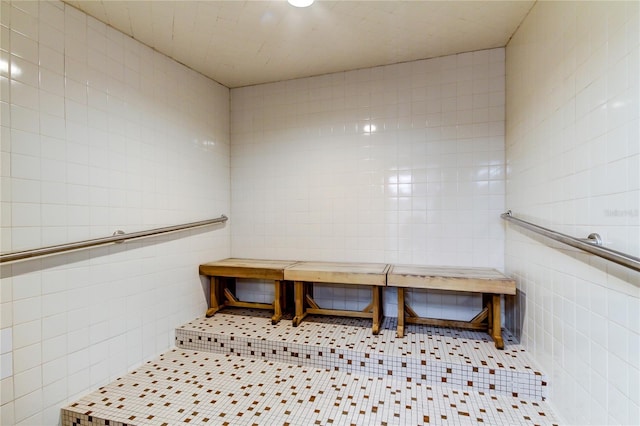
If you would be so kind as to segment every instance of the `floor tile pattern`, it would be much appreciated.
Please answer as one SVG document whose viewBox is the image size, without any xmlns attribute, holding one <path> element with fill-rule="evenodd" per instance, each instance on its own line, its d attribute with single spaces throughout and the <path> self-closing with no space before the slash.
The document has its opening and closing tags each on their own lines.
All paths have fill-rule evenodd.
<svg viewBox="0 0 640 426">
<path fill-rule="evenodd" d="M 379 335 L 371 334 L 370 319 L 310 316 L 298 327 L 293 327 L 290 320 L 284 319 L 272 326 L 267 311 L 256 310 L 232 309 L 216 313 L 212 318 L 200 318 L 176 329 L 176 346 L 180 348 L 259 358 L 305 366 L 329 369 L 342 372 L 353 372 L 376 376 L 389 376 L 427 385 L 444 384 L 471 391 L 478 391 L 544 401 L 547 395 L 547 379 L 534 365 L 522 348 L 505 332 L 505 350 L 498 350 L 486 333 L 482 332 L 409 324 L 403 338 L 396 338 L 396 318 L 385 318 Z"/>
<path fill-rule="evenodd" d="M 186 424 L 209 425 L 422 425 L 429 424 L 450 425 L 480 424 L 503 425 L 549 425 L 558 423 L 546 402 L 456 389 L 447 384 L 432 386 L 390 375 L 370 376 L 348 372 L 302 366 L 263 359 L 226 354 L 201 352 L 184 349 L 174 349 L 121 378 L 62 409 L 62 426 L 123 425 L 167 425 Z"/>
</svg>

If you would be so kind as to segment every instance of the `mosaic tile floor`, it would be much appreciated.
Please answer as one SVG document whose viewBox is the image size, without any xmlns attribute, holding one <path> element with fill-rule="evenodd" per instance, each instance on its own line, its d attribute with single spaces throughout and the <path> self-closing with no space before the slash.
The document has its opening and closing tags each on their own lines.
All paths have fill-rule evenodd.
<svg viewBox="0 0 640 426">
<path fill-rule="evenodd" d="M 238 356 L 254 357 L 320 368 L 328 368 L 344 372 L 357 372 L 375 376 L 388 375 L 430 385 L 444 383 L 457 386 L 464 390 L 489 392 L 495 394 L 542 400 L 547 396 L 547 378 L 535 366 L 524 350 L 508 333 L 504 332 L 505 350 L 498 350 L 488 335 L 482 332 L 409 324 L 403 338 L 396 338 L 396 318 L 385 318 L 378 336 L 371 333 L 370 320 L 356 318 L 309 316 L 299 327 L 293 327 L 288 317 L 272 326 L 267 310 L 228 309 L 208 318 L 199 318 L 176 329 L 176 346 L 185 349 L 234 354 Z"/>
<path fill-rule="evenodd" d="M 481 424 L 502 425 L 557 424 L 546 402 L 457 390 L 448 386 L 433 387 L 388 376 L 375 377 L 346 372 L 311 368 L 261 359 L 240 357 L 236 355 L 199 352 L 175 348 L 129 374 L 62 409 L 62 425 L 173 425 L 177 424 L 218 425 L 363 425 Z"/>
<path fill-rule="evenodd" d="M 516 343 L 511 335 L 505 330 L 505 350 L 497 350 L 487 333 L 468 330 L 435 327 L 413 324 L 406 325 L 406 337 L 396 338 L 397 319 L 393 317 L 385 317 L 379 335 L 372 335 L 370 326 L 372 321 L 366 319 L 325 316 L 309 316 L 298 328 L 291 325 L 290 316 L 285 316 L 277 325 L 271 325 L 269 311 L 248 309 L 229 309 L 221 312 L 210 318 L 199 318 L 182 326 L 178 330 L 196 330 L 216 334 L 319 346 L 328 346 L 353 350 L 363 350 L 382 354 L 392 352 L 398 355 L 408 356 L 427 353 L 433 359 L 466 364 L 480 364 L 495 368 L 506 368 L 525 371 L 531 370 L 532 363 L 521 346 Z"/>
<path fill-rule="evenodd" d="M 369 319 L 310 316 L 298 327 L 292 327 L 289 316 L 272 326 L 267 310 L 227 309 L 209 318 L 200 318 L 176 329 L 176 348 L 63 409 L 61 413 L 63 426 L 124 425 L 169 425 L 182 424 L 211 425 L 417 425 L 434 424 L 549 425 L 559 423 L 546 401 L 546 378 L 509 334 L 505 334 L 505 350 L 497 350 L 486 333 L 409 324 L 403 339 L 395 336 L 396 318 L 385 318 L 380 335 L 372 336 Z"/>
</svg>

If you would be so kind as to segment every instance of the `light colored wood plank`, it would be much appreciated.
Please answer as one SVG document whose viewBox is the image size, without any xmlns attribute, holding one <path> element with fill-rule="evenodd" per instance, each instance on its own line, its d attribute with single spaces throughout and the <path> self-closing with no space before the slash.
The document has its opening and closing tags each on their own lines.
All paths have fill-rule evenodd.
<svg viewBox="0 0 640 426">
<path fill-rule="evenodd" d="M 495 300 L 491 297 L 490 296 L 490 301 L 487 307 L 489 313 L 488 318 L 489 334 L 493 334 L 492 333 L 494 329 L 494 322 L 493 324 L 495 314 L 496 312 L 494 304 Z"/>
<path fill-rule="evenodd" d="M 210 282 L 210 308 L 206 312 L 205 317 L 212 317 L 216 312 L 220 310 L 220 305 L 218 300 L 218 296 L 220 293 L 220 286 L 222 286 L 220 279 L 215 277 L 211 277 Z"/>
<path fill-rule="evenodd" d="M 427 289 L 480 293 L 504 294 L 515 295 L 516 291 L 515 281 L 494 269 L 486 268 L 475 268 L 405 265 L 395 265 L 390 268 L 387 278 L 387 286 Z"/>
<path fill-rule="evenodd" d="M 254 302 L 244 302 L 236 300 L 237 301 L 229 301 L 224 304 L 227 306 L 234 307 L 238 307 L 258 309 L 273 309 L 273 305 L 271 304 L 262 303 Z"/>
<path fill-rule="evenodd" d="M 299 262 L 294 265 L 287 267 L 284 272 L 284 280 L 327 283 L 386 286 L 386 274 L 390 265 L 377 263 L 356 263 L 334 262 Z"/>
<path fill-rule="evenodd" d="M 381 298 L 382 288 L 378 286 L 372 286 L 372 301 L 371 305 L 372 319 L 372 334 L 376 335 L 379 334 L 380 326 L 382 319 L 382 313 Z M 369 310 L 367 308 L 367 313 Z"/>
<path fill-rule="evenodd" d="M 483 323 L 483 322 L 488 320 L 488 309 L 486 306 L 482 311 L 475 316 L 472 320 L 469 321 L 472 323 L 479 323 L 477 324 Z"/>
<path fill-rule="evenodd" d="M 408 323 L 426 325 L 442 327 L 451 327 L 464 329 L 477 330 L 482 330 L 486 332 L 487 328 L 486 324 L 479 324 L 462 321 L 451 320 L 430 318 L 420 317 L 407 317 L 404 322 Z"/>
<path fill-rule="evenodd" d="M 419 317 L 419 316 L 408 303 L 405 302 L 404 307 L 405 311 L 407 316 L 412 317 Z"/>
<path fill-rule="evenodd" d="M 274 312 L 271 320 L 272 324 L 277 324 L 282 316 L 282 307 L 283 303 L 282 302 L 284 298 L 284 282 L 277 280 L 274 283 L 275 287 L 274 289 L 275 291 L 273 307 Z"/>
<path fill-rule="evenodd" d="M 303 319 L 306 315 L 304 308 L 304 300 L 305 296 L 304 287 L 304 282 L 300 281 L 294 281 L 294 295 L 295 311 L 295 315 L 292 321 L 294 327 L 299 325 Z"/>
<path fill-rule="evenodd" d="M 492 330 L 489 331 L 495 343 L 496 348 L 500 349 L 504 349 L 504 344 L 501 333 L 501 312 L 500 295 L 493 295 L 492 302 Z"/>
<path fill-rule="evenodd" d="M 309 314 L 326 315 L 348 317 L 369 318 L 373 318 L 373 312 L 352 311 L 348 310 L 326 309 L 321 309 L 307 308 L 305 312 Z"/>
<path fill-rule="evenodd" d="M 210 308 L 208 309 L 207 310 L 205 316 L 208 318 L 212 317 L 219 309 L 220 308 Z"/>
<path fill-rule="evenodd" d="M 305 299 L 310 308 L 316 309 L 320 309 L 320 307 L 313 299 L 309 294 L 305 294 Z"/>
<path fill-rule="evenodd" d="M 295 265 L 296 261 L 269 260 L 256 259 L 230 258 L 207 263 L 199 265 L 199 271 L 201 275 L 241 278 L 267 279 L 270 280 L 283 280 L 285 267 Z"/>
<path fill-rule="evenodd" d="M 397 300 L 398 298 L 397 304 L 398 308 L 397 325 L 397 337 L 402 338 L 404 334 L 405 322 L 405 301 L 404 294 L 405 292 L 403 287 L 398 287 L 397 292 Z"/>
<path fill-rule="evenodd" d="M 238 300 L 235 296 L 228 288 L 224 288 L 224 294 L 228 302 L 233 303 L 238 302 Z"/>
</svg>

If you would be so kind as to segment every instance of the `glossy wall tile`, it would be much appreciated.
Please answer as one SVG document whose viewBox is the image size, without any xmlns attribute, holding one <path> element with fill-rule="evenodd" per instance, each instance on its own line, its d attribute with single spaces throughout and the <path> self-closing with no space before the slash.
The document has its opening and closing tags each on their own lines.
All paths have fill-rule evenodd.
<svg viewBox="0 0 640 426">
<path fill-rule="evenodd" d="M 507 46 L 507 93 L 508 115 L 506 141 L 507 175 L 507 207 L 520 217 L 567 234 L 585 237 L 592 232 L 601 233 L 606 247 L 640 257 L 640 112 L 640 6 L 638 2 L 538 2 Z M 506 250 L 506 272 L 516 278 L 519 291 L 517 302 L 510 310 L 508 328 L 519 333 L 526 349 L 540 362 L 553 384 L 550 399 L 568 424 L 640 424 L 640 372 L 637 361 L 640 357 L 640 274 L 584 253 L 548 242 L 508 226 Z"/>
<path fill-rule="evenodd" d="M 504 151 L 504 49 L 495 49 L 231 90 L 231 128 L 232 210 L 234 217 L 232 233 L 232 255 L 242 257 L 496 267 L 504 268 L 504 228 L 498 216 L 504 209 L 505 174 Z M 480 302 L 474 297 L 413 293 L 418 311 L 425 315 L 427 297 L 435 314 L 458 319 L 470 319 Z M 366 306 L 367 302 L 347 289 L 324 289 L 324 303 L 336 308 Z M 386 314 L 395 315 L 394 295 L 387 294 Z"/>
<path fill-rule="evenodd" d="M 176 63 L 62 2 L 2 1 L 1 6 L 0 90 L 1 122 L 0 157 L 0 249 L 4 252 L 107 236 L 119 229 L 130 232 L 215 217 L 229 211 L 229 90 Z M 230 255 L 229 228 L 223 227 L 99 248 L 2 266 L 0 289 L 1 371 L 0 424 L 58 424 L 60 405 L 111 380 L 172 346 L 175 327 L 204 312 L 207 298 L 194 264 Z"/>
</svg>

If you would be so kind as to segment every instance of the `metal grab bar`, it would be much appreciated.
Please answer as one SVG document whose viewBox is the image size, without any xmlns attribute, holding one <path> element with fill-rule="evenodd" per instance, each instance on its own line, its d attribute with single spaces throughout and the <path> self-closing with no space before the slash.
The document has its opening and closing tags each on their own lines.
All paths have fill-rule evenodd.
<svg viewBox="0 0 640 426">
<path fill-rule="evenodd" d="M 621 252 L 601 246 L 602 240 L 598 234 L 591 234 L 585 239 L 580 239 L 542 227 L 538 225 L 513 217 L 511 210 L 501 214 L 501 218 L 507 221 L 552 239 L 582 250 L 640 272 L 640 258 Z"/>
<path fill-rule="evenodd" d="M 204 226 L 219 223 L 223 223 L 228 220 L 228 216 L 222 215 L 217 218 L 183 224 L 152 229 L 150 230 L 131 233 L 124 233 L 121 231 L 116 231 L 112 236 L 86 240 L 56 245 L 21 251 L 11 252 L 0 254 L 0 263 L 11 262 L 70 251 L 114 243 L 121 243 L 128 240 L 137 239 Z"/>
</svg>

